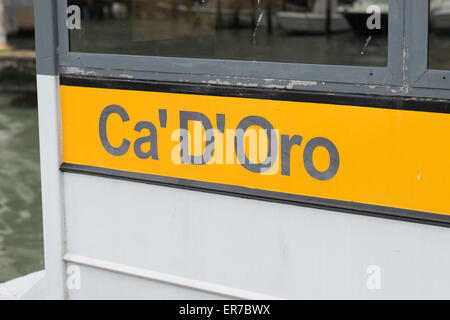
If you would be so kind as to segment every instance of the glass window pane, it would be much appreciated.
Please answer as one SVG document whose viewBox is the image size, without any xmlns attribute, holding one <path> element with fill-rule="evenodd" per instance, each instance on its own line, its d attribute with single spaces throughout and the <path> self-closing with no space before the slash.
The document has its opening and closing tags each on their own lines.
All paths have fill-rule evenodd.
<svg viewBox="0 0 450 320">
<path fill-rule="evenodd" d="M 71 0 L 68 5 L 78 5 L 81 13 L 81 24 L 77 25 L 74 15 L 77 10 L 69 11 L 70 43 L 70 50 L 76 52 L 125 54 L 156 56 L 199 58 L 317 64 L 376 66 L 387 66 L 388 0 L 207 0 L 124 0 L 120 1 L 104 0 Z"/>
<path fill-rule="evenodd" d="M 450 70 L 450 0 L 431 0 L 430 5 L 430 17 L 429 40 L 429 68 L 431 69 Z"/>
</svg>

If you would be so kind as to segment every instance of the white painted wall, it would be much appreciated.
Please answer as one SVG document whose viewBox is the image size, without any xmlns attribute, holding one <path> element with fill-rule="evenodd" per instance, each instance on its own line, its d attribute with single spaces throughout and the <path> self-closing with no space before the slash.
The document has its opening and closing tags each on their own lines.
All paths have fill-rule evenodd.
<svg viewBox="0 0 450 320">
<path fill-rule="evenodd" d="M 129 275 L 119 275 L 103 269 L 113 264 L 130 271 L 127 266 L 184 278 L 222 286 L 231 289 L 283 298 L 375 298 L 450 298 L 450 229 L 342 213 L 333 212 L 156 186 L 73 174 L 64 174 L 68 254 L 81 258 L 94 258 L 99 260 L 81 268 L 81 290 L 69 291 L 69 298 L 89 298 L 93 297 L 118 298 L 129 297 L 152 298 L 202 298 L 204 293 L 194 290 L 190 292 L 177 286 L 140 279 L 139 284 Z M 371 264 L 381 267 L 381 290 L 368 290 L 366 283 L 368 278 L 367 269 Z"/>
</svg>

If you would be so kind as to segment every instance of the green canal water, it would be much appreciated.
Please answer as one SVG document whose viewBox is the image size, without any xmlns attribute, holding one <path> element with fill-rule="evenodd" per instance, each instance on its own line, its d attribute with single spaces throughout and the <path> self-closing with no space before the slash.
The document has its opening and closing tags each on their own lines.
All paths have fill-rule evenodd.
<svg viewBox="0 0 450 320">
<path fill-rule="evenodd" d="M 44 268 L 43 253 L 42 218 L 40 180 L 39 146 L 37 109 L 34 95 L 21 95 L 0 93 L 0 283 Z"/>
</svg>

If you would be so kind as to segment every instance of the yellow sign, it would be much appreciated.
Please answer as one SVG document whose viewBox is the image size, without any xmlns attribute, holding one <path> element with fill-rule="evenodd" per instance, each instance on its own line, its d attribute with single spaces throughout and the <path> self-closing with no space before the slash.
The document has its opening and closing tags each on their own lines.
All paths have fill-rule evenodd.
<svg viewBox="0 0 450 320">
<path fill-rule="evenodd" d="M 61 86 L 64 163 L 168 177 L 296 195 L 450 215 L 450 169 L 450 114 L 445 114 L 325 104 L 140 91 Z"/>
</svg>

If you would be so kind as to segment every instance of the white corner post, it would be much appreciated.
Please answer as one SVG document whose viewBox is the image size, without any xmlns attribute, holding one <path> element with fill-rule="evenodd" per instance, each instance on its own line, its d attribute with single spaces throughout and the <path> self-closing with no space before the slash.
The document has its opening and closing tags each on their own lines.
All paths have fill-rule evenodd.
<svg viewBox="0 0 450 320">
<path fill-rule="evenodd" d="M 62 145 L 59 84 L 57 50 L 57 27 L 56 0 L 35 0 L 37 75 L 39 130 L 40 139 L 42 195 L 45 262 L 45 278 L 43 284 L 43 298 L 50 299 L 65 299 L 65 277 L 63 257 L 65 253 L 65 234 L 63 192 L 63 178 L 59 168 L 62 162 Z"/>
</svg>

